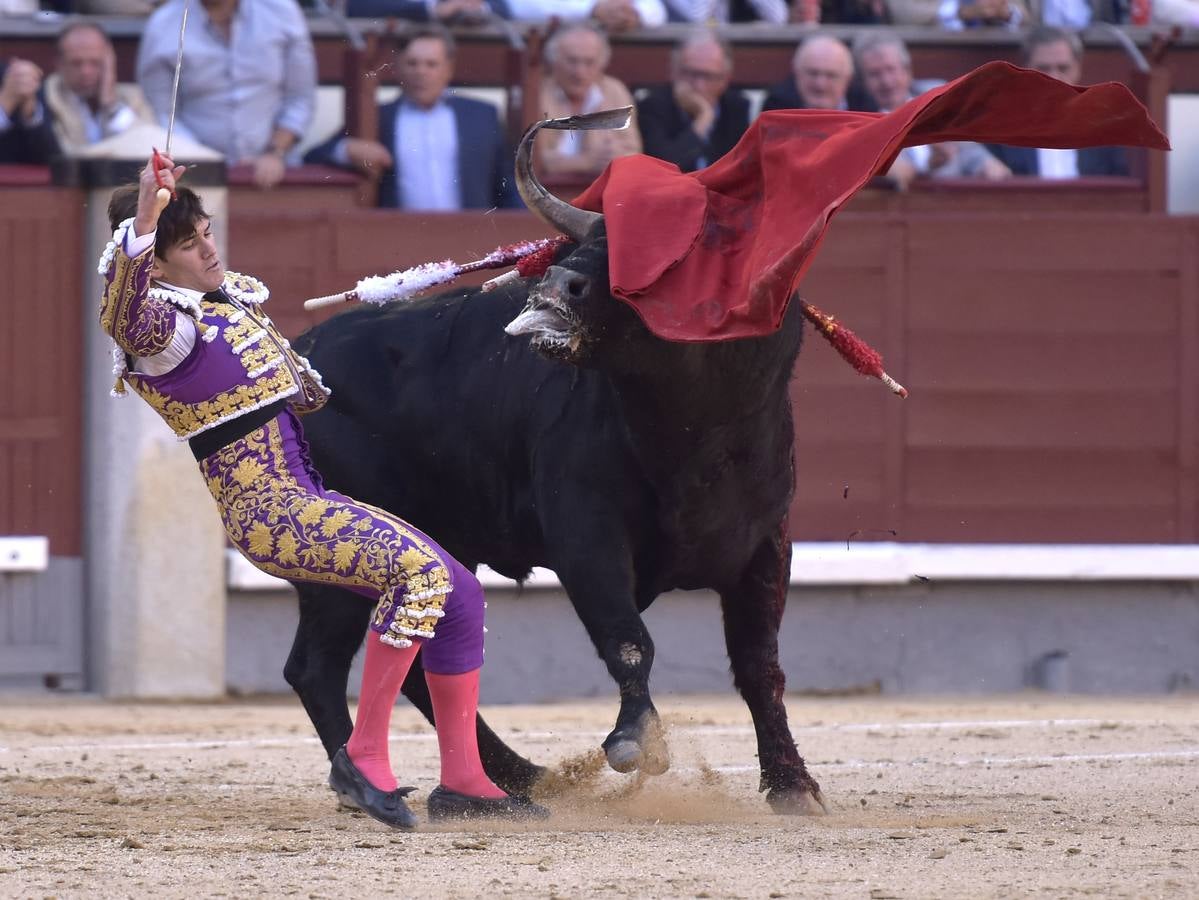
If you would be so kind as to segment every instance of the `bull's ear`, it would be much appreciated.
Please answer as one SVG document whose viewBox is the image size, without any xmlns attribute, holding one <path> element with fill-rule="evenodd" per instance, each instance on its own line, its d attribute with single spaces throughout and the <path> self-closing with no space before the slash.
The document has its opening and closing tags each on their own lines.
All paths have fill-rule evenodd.
<svg viewBox="0 0 1199 900">
<path fill-rule="evenodd" d="M 602 221 L 602 214 L 580 209 L 560 199 L 544 188 L 533 172 L 531 161 L 533 142 L 538 131 L 544 128 L 555 130 L 593 130 L 626 128 L 630 120 L 632 106 L 581 115 L 542 120 L 530 126 L 522 137 L 516 153 L 515 164 L 516 182 L 519 193 L 529 209 L 550 226 L 579 242 L 584 240 L 597 221 Z"/>
</svg>

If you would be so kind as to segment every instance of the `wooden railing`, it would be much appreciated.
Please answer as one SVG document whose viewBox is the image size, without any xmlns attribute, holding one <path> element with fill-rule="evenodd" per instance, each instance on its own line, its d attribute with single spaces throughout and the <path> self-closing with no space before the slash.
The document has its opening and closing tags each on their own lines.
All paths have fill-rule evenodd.
<svg viewBox="0 0 1199 900">
<path fill-rule="evenodd" d="M 849 369 L 819 338 L 809 335 L 794 379 L 800 488 L 792 517 L 793 535 L 803 541 L 896 536 L 905 541 L 1199 542 L 1199 486 L 1194 477 L 1199 431 L 1199 218 L 1147 214 L 1139 209 L 1027 214 L 1028 198 L 1052 190 L 1041 182 L 999 191 L 989 184 L 934 185 L 955 195 L 953 204 L 934 204 L 928 192 L 866 192 L 837 218 L 802 289 L 804 296 L 837 316 L 884 353 L 888 371 L 912 391 L 906 402 Z M 77 306 L 84 279 L 94 280 L 94 261 L 80 258 L 84 191 L 48 186 L 44 169 L 0 169 L 0 220 L 10 250 L 5 262 L 13 340 L 0 345 L 0 398 L 0 532 L 48 534 L 57 555 L 79 547 L 81 329 L 97 327 Z M 271 315 L 292 336 L 316 321 L 301 305 L 305 297 L 351 288 L 358 278 L 436 259 L 477 257 L 499 244 L 545 235 L 547 228 L 526 211 L 427 214 L 357 208 L 353 180 L 327 181 L 313 171 L 268 193 L 240 185 L 245 175 L 233 169 L 229 203 L 229 266 L 261 276 L 272 289 Z M 1058 186 L 1058 207 L 1078 209 L 1090 187 Z M 1122 186 L 1105 183 L 1108 198 Z"/>
</svg>

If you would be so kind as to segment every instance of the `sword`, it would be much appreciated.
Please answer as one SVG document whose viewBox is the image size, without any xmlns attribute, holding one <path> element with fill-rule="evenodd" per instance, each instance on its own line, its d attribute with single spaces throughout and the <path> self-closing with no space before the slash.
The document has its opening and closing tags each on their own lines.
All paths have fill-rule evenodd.
<svg viewBox="0 0 1199 900">
<path fill-rule="evenodd" d="M 173 79 L 167 136 L 165 150 L 165 156 L 170 156 L 177 106 L 177 100 L 184 50 L 184 42 L 189 10 L 189 0 L 185 0 L 178 40 L 177 55 Z M 175 191 L 171 191 L 162 185 L 159 174 L 161 156 L 155 147 L 154 151 L 155 179 L 160 185 L 156 198 L 160 212 L 175 195 Z"/>
</svg>

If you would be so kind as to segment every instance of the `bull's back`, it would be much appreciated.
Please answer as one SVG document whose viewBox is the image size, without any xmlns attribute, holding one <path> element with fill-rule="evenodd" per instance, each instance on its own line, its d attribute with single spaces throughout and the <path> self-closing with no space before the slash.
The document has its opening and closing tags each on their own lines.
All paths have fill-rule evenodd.
<svg viewBox="0 0 1199 900">
<path fill-rule="evenodd" d="M 526 338 L 511 338 L 502 330 L 524 304 L 523 293 L 508 291 L 485 294 L 467 290 L 415 302 L 351 309 L 307 331 L 294 345 L 311 360 L 332 392 L 328 405 L 303 420 L 314 463 L 329 487 L 393 512 L 430 534 L 466 563 L 486 562 L 505 572 L 544 563 L 542 531 L 534 501 L 535 455 L 540 444 L 561 420 L 576 391 L 596 390 L 595 376 L 546 360 L 530 349 Z"/>
</svg>

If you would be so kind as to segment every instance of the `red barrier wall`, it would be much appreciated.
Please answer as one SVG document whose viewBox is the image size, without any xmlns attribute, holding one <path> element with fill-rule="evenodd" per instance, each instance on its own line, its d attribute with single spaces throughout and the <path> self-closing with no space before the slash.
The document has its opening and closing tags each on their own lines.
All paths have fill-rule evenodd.
<svg viewBox="0 0 1199 900">
<path fill-rule="evenodd" d="M 1081 190 L 1059 194 L 1060 205 L 1084 212 L 1028 214 L 1018 194 L 969 193 L 954 199 L 954 209 L 987 211 L 947 213 L 919 194 L 864 196 L 837 219 L 803 288 L 805 297 L 838 316 L 883 352 L 888 370 L 912 391 L 906 402 L 851 371 L 817 336 L 809 335 L 794 377 L 800 486 L 792 517 L 793 536 L 802 540 L 1199 542 L 1196 415 L 1199 411 L 1199 219 L 1098 210 L 1080 200 Z M 79 258 L 82 193 L 48 186 L 43 172 L 8 170 L 0 210 L 5 326 L 0 332 L 0 533 L 50 534 L 55 555 L 76 555 L 80 550 L 81 331 L 94 321 L 79 310 L 81 280 L 91 269 Z M 425 215 L 356 208 L 348 200 L 353 183 L 301 184 L 307 209 L 284 189 L 267 194 L 234 188 L 230 200 L 230 266 L 261 276 L 273 290 L 272 315 L 293 336 L 316 320 L 300 308 L 304 298 L 352 287 L 357 278 L 439 258 L 469 259 L 503 243 L 548 233 L 530 214 L 518 212 Z"/>
</svg>

